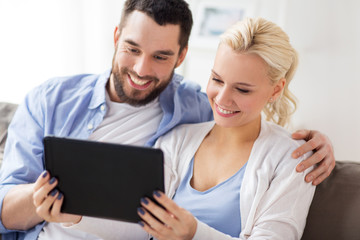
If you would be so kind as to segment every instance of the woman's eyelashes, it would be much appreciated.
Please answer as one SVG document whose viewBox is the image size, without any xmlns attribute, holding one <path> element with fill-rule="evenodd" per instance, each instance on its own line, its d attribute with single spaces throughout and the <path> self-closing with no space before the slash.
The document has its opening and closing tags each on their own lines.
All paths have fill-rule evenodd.
<svg viewBox="0 0 360 240">
<path fill-rule="evenodd" d="M 250 93 L 250 90 L 238 88 L 235 89 L 241 93 Z"/>
<path fill-rule="evenodd" d="M 241 88 L 236 87 L 236 89 L 235 87 L 236 91 L 241 92 L 239 93 L 247 94 L 251 92 L 251 91 L 247 89 Z M 212 80 L 219 84 L 223 84 L 225 83 L 221 80 L 217 78 L 213 77 Z"/>
<path fill-rule="evenodd" d="M 211 79 L 217 83 L 222 83 L 224 82 L 219 79 L 214 77 Z"/>
</svg>

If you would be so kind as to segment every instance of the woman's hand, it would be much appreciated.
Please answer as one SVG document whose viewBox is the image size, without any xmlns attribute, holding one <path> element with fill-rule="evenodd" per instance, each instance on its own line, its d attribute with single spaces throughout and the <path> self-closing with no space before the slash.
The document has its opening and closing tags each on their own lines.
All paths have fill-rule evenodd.
<svg viewBox="0 0 360 240">
<path fill-rule="evenodd" d="M 316 164 L 319 164 L 311 172 L 306 175 L 305 180 L 307 182 L 312 182 L 313 185 L 318 185 L 325 179 L 329 176 L 335 166 L 335 160 L 332 143 L 327 136 L 317 131 L 309 130 L 300 130 L 292 134 L 293 139 L 303 139 L 308 141 L 298 148 L 292 153 L 292 157 L 297 158 L 310 151 L 314 151 L 313 155 L 299 164 L 296 169 L 299 173 L 310 167 Z"/>
<path fill-rule="evenodd" d="M 164 209 L 153 202 L 148 198 L 142 198 L 141 203 L 142 207 L 138 209 L 138 214 L 144 220 L 138 223 L 143 227 L 143 229 L 147 232 L 156 238 L 160 240 L 179 240 L 192 239 L 195 234 L 197 226 L 197 222 L 194 216 L 188 211 L 180 207 L 173 201 L 165 195 L 159 191 L 155 191 L 153 195 L 156 201 L 164 207 Z"/>
<path fill-rule="evenodd" d="M 78 223 L 82 217 L 77 215 L 69 214 L 62 213 L 60 212 L 64 197 L 55 187 L 57 186 L 57 179 L 53 177 L 51 178 L 50 174 L 45 170 L 38 178 L 34 185 L 33 190 L 33 203 L 36 208 L 36 213 L 47 222 L 75 223 Z"/>
</svg>

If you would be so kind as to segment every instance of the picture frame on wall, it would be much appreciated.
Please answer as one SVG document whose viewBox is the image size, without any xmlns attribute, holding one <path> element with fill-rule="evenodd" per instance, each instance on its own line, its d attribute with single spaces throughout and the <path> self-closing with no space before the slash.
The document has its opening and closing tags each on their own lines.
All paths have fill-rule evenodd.
<svg viewBox="0 0 360 240">
<path fill-rule="evenodd" d="M 199 2 L 196 18 L 194 22 L 194 27 L 192 35 L 193 36 L 189 43 L 193 46 L 203 48 L 216 48 L 219 40 L 219 36 L 228 28 L 235 23 L 245 18 L 253 15 L 253 4 L 248 0 L 242 0 L 223 2 L 225 1 L 212 1 L 204 0 Z"/>
</svg>

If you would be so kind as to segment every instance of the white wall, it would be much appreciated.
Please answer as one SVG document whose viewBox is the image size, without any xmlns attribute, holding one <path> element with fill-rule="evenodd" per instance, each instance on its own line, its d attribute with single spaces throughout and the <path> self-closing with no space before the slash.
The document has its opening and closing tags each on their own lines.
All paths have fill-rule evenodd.
<svg viewBox="0 0 360 240">
<path fill-rule="evenodd" d="M 360 148 L 357 136 L 360 136 L 360 100 L 356 97 L 360 91 L 359 75 L 360 61 L 360 18 L 358 14 L 360 7 L 360 1 L 354 0 L 240 0 L 222 0 L 221 4 L 232 4 L 244 6 L 250 2 L 251 16 L 262 16 L 277 23 L 285 29 L 300 55 L 300 65 L 291 87 L 300 102 L 298 110 L 293 118 L 292 128 L 308 128 L 320 130 L 328 135 L 334 144 L 336 159 L 360 161 Z M 51 77 L 87 72 L 98 73 L 110 67 L 113 53 L 113 30 L 119 19 L 123 0 L 118 0 L 0 0 L 0 101 L 20 102 L 29 90 Z M 205 88 L 216 51 L 216 44 L 212 47 L 196 42 L 193 34 L 188 55 L 180 71 L 188 78 L 198 82 Z M 198 7 L 204 2 L 220 3 L 220 0 L 188 0 L 193 11 L 195 21 L 197 21 Z"/>
<path fill-rule="evenodd" d="M 27 92 L 35 86 L 54 76 L 67 75 L 83 73 L 99 73 L 111 67 L 111 62 L 114 49 L 113 44 L 113 35 L 114 27 L 119 21 L 123 1 L 119 0 L 30 0 L 0 0 L 0 101 L 6 101 L 19 103 Z"/>
</svg>

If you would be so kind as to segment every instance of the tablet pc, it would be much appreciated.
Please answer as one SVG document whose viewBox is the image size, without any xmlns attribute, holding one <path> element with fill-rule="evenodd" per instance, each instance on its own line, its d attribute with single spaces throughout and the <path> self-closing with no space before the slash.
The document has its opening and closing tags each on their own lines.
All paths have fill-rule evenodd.
<svg viewBox="0 0 360 240">
<path fill-rule="evenodd" d="M 140 199 L 145 196 L 152 199 L 152 194 L 154 190 L 159 190 L 164 191 L 164 181 L 163 152 L 159 149 L 107 143 L 50 136 L 44 138 L 45 164 L 46 169 L 54 177 L 58 179 L 58 190 L 64 194 L 64 199 L 61 212 L 87 216 L 97 217 L 132 222 L 137 222 L 141 220 L 137 213 L 137 209 L 140 205 Z"/>
</svg>

